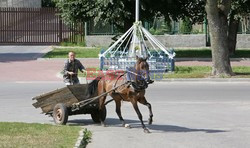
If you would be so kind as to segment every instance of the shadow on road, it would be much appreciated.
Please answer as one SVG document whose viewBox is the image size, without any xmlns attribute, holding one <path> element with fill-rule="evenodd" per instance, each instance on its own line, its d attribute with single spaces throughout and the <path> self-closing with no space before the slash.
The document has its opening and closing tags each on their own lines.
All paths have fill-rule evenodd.
<svg viewBox="0 0 250 148">
<path fill-rule="evenodd" d="M 144 121 L 144 122 L 149 129 L 152 130 L 162 132 L 199 132 L 212 133 L 229 132 L 224 130 L 206 129 L 201 129 L 189 128 L 180 126 L 170 125 L 161 125 L 157 124 L 147 125 L 147 121 Z M 80 126 L 92 125 L 101 126 L 100 124 L 96 123 L 95 123 L 90 119 L 86 120 L 72 120 L 68 121 L 69 125 Z M 111 118 L 107 118 L 105 121 L 107 126 L 112 127 L 121 127 L 121 123 L 119 119 Z M 139 120 L 125 120 L 126 123 L 131 125 L 132 128 L 141 128 L 141 125 Z"/>
<path fill-rule="evenodd" d="M 227 132 L 229 131 L 222 130 L 206 129 L 196 129 L 184 127 L 172 125 L 156 125 L 158 124 L 154 125 L 155 124 L 151 125 L 148 127 L 152 130 L 160 131 L 165 132 L 198 132 L 213 133 Z"/>
<path fill-rule="evenodd" d="M 39 58 L 43 56 L 43 54 L 41 53 L 0 53 L 0 62 L 11 62 L 24 61 L 37 60 L 37 58 Z"/>
</svg>

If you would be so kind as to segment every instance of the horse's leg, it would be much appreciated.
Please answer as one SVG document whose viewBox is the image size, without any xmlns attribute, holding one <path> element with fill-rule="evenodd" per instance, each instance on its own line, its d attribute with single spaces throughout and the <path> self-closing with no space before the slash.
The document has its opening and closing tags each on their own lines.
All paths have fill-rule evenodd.
<svg viewBox="0 0 250 148">
<path fill-rule="evenodd" d="M 149 131 L 144 124 L 142 117 L 142 115 L 138 107 L 137 101 L 131 101 L 132 104 L 137 114 L 139 119 L 140 119 L 142 125 L 142 129 L 143 128 L 145 133 L 151 133 Z"/>
<path fill-rule="evenodd" d="M 99 109 L 99 116 L 100 118 L 99 119 L 101 123 L 101 125 L 105 127 L 106 125 L 102 117 L 103 115 L 104 110 L 105 106 L 105 104 L 106 96 L 102 97 L 101 97 L 99 101 L 100 101 L 99 106 L 100 104 Z"/>
<path fill-rule="evenodd" d="M 102 96 L 104 97 L 100 97 L 99 100 L 99 116 L 100 118 L 99 119 L 101 123 L 102 126 L 106 126 L 104 120 L 103 121 L 102 116 L 104 111 L 105 105 L 105 101 L 107 96 Z M 104 82 L 105 81 L 99 81 L 98 86 L 98 95 L 100 95 L 104 93 L 105 93 L 104 85 L 105 87 Z"/>
<path fill-rule="evenodd" d="M 121 100 L 120 99 L 116 99 L 114 98 L 116 105 L 116 112 L 119 118 L 122 123 L 122 126 L 125 127 L 125 122 L 121 114 Z"/>
<path fill-rule="evenodd" d="M 137 101 L 141 102 L 140 103 L 147 106 L 149 110 L 149 115 L 148 124 L 152 124 L 153 120 L 153 116 L 151 104 L 147 102 L 147 101 L 145 97 L 143 97 Z"/>
</svg>

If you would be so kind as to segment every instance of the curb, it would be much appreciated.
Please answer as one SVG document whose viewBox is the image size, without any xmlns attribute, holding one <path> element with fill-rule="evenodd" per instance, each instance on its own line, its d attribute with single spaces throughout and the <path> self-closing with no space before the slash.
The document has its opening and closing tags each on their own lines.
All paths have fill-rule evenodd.
<svg viewBox="0 0 250 148">
<path fill-rule="evenodd" d="M 79 137 L 78 137 L 76 142 L 74 148 L 80 148 L 82 146 L 84 134 L 84 130 L 82 128 L 79 132 Z"/>
<path fill-rule="evenodd" d="M 231 83 L 229 82 L 242 83 L 250 83 L 250 78 L 186 78 L 188 79 L 180 78 L 176 78 L 172 79 L 168 79 L 154 80 L 156 82 L 214 82 L 218 83 L 222 82 L 226 82 Z M 87 83 L 86 78 L 87 77 L 78 77 L 80 82 L 80 84 L 85 84 Z M 63 75 L 60 72 L 55 75 L 59 78 L 63 79 Z M 88 83 L 90 83 L 89 81 Z"/>
<path fill-rule="evenodd" d="M 235 82 L 250 83 L 250 78 L 168 78 L 170 79 L 165 79 L 153 80 L 156 82 L 219 82 L 217 83 L 222 82 Z M 79 80 L 81 84 L 85 84 L 87 83 L 86 78 L 87 77 L 78 77 Z M 59 71 L 56 76 L 59 78 L 63 79 L 63 76 Z"/>
<path fill-rule="evenodd" d="M 212 62 L 212 58 L 175 58 L 176 63 L 177 62 L 184 61 L 203 61 Z M 250 61 L 250 58 L 230 58 L 231 63 L 232 62 L 237 61 Z"/>
<path fill-rule="evenodd" d="M 238 82 L 245 83 L 250 83 L 250 78 L 193 78 L 185 79 L 179 78 L 181 79 L 170 79 L 154 80 L 157 82 L 219 82 L 217 83 L 224 82 L 235 82 L 240 83 Z"/>
<path fill-rule="evenodd" d="M 50 46 L 46 48 L 41 51 L 41 57 L 42 57 L 49 52 L 53 50 L 52 46 Z M 37 60 L 41 58 L 40 57 L 38 58 L 37 59 Z"/>
<path fill-rule="evenodd" d="M 78 137 L 76 142 L 74 146 L 74 148 L 86 148 L 89 143 L 91 142 L 92 136 L 92 132 L 91 132 L 85 128 L 81 127 L 83 128 L 79 131 L 79 137 Z"/>
</svg>

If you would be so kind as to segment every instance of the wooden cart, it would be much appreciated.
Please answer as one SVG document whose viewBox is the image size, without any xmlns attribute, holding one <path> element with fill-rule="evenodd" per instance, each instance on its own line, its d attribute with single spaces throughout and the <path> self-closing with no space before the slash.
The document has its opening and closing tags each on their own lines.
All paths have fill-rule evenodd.
<svg viewBox="0 0 250 148">
<path fill-rule="evenodd" d="M 100 117 L 101 115 L 101 119 L 105 120 L 106 116 L 106 107 L 102 113 L 100 113 L 98 108 L 99 100 L 100 97 L 106 95 L 107 93 L 97 96 L 97 91 L 91 93 L 91 89 L 88 84 L 80 84 L 76 85 L 70 85 L 60 89 L 55 90 L 33 98 L 33 100 L 37 101 L 32 105 L 36 108 L 41 108 L 43 113 L 47 115 L 51 115 L 53 118 L 55 123 L 58 124 L 66 124 L 68 120 L 68 116 L 80 114 L 91 114 L 91 116 L 94 122 L 100 122 Z"/>
</svg>

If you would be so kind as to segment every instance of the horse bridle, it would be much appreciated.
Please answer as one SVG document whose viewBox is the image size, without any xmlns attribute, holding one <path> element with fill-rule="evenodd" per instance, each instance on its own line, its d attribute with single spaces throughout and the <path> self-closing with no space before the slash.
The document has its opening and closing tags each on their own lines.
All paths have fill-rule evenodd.
<svg viewBox="0 0 250 148">
<path fill-rule="evenodd" d="M 136 73 L 128 70 L 125 71 L 128 72 L 137 76 L 141 77 L 145 80 L 147 79 L 142 75 Z"/>
<path fill-rule="evenodd" d="M 141 74 L 136 73 L 132 71 L 127 70 L 126 73 L 129 73 L 140 77 L 144 79 L 138 83 L 140 81 L 135 82 L 131 82 L 131 84 L 135 90 L 135 91 L 139 91 L 144 90 L 149 86 L 147 85 L 151 83 L 148 83 L 146 78 Z"/>
</svg>

